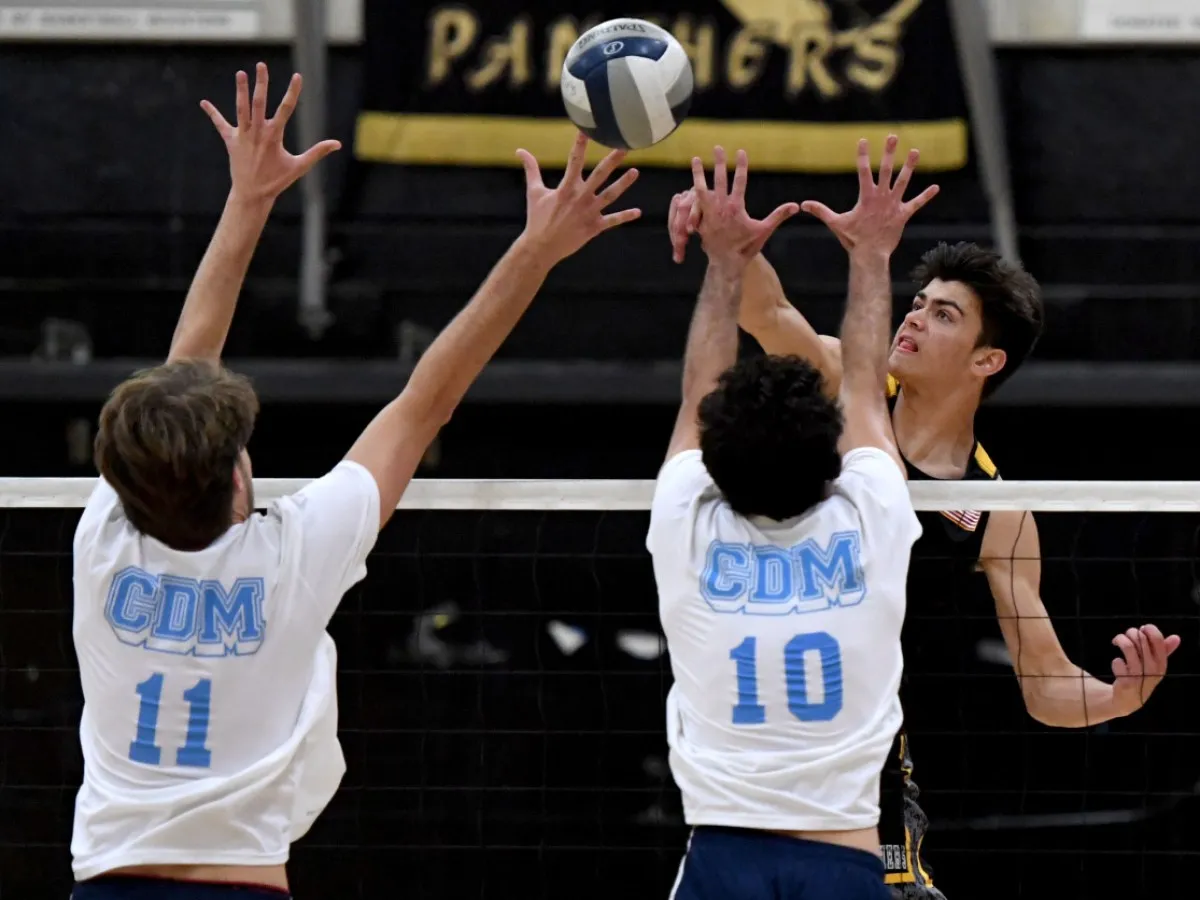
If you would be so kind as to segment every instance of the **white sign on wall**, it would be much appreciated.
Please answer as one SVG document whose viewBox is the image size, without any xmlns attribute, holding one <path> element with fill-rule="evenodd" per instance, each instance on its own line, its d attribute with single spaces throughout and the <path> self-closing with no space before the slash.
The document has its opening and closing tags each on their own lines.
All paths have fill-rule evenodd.
<svg viewBox="0 0 1200 900">
<path fill-rule="evenodd" d="M 24 0 L 16 3 L 0 2 L 0 40 L 54 41 L 58 40 L 143 41 L 247 41 L 290 42 L 295 36 L 294 0 Z M 353 44 L 362 41 L 362 0 L 324 0 L 327 38 L 336 44 Z"/>
<path fill-rule="evenodd" d="M 1084 38 L 1093 40 L 1131 42 L 1200 42 L 1200 0 L 1083 0 L 1081 15 L 1081 31 Z"/>
<path fill-rule="evenodd" d="M 169 6 L 165 4 L 86 6 L 58 6 L 49 4 L 0 7 L 0 36 L 19 38 L 104 39 L 149 39 L 168 40 L 254 38 L 260 33 L 260 16 L 256 0 L 239 0 L 225 9 L 219 7 L 197 8 L 200 4 L 193 3 L 186 7 Z"/>
</svg>

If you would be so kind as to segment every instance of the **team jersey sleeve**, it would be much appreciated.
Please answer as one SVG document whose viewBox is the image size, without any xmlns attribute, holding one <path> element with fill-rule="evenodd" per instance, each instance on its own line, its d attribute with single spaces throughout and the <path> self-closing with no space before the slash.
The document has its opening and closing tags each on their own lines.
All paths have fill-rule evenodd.
<svg viewBox="0 0 1200 900">
<path fill-rule="evenodd" d="M 113 526 L 119 526 L 125 519 L 123 507 L 117 494 L 103 477 L 99 477 L 84 507 L 75 531 L 73 542 L 73 552 L 77 559 L 88 555 L 102 534 Z"/>
<path fill-rule="evenodd" d="M 284 556 L 290 558 L 287 567 L 298 583 L 301 602 L 310 604 L 311 613 L 326 624 L 347 590 L 366 577 L 366 557 L 374 547 L 380 520 L 380 495 L 374 478 L 366 468 L 356 462 L 342 461 L 331 471 L 296 493 L 279 501 L 277 511 L 284 524 Z"/>
<path fill-rule="evenodd" d="M 676 550 L 685 551 L 690 546 L 701 501 L 704 495 L 715 487 L 703 462 L 700 450 L 694 449 L 681 452 L 665 462 L 658 474 L 651 506 L 651 516 L 646 545 L 651 554 L 657 556 Z"/>
<path fill-rule="evenodd" d="M 843 456 L 842 473 L 837 482 L 837 490 L 848 498 L 860 515 L 865 538 L 877 547 L 908 551 L 921 534 L 922 529 L 913 507 L 908 485 L 895 460 L 883 450 L 875 447 L 859 447 Z"/>
</svg>

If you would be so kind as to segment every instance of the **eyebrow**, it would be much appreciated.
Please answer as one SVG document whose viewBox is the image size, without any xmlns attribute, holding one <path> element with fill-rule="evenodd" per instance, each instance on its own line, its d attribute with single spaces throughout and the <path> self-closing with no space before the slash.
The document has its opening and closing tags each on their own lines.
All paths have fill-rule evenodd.
<svg viewBox="0 0 1200 900">
<path fill-rule="evenodd" d="M 945 299 L 930 299 L 924 291 L 920 291 L 915 295 L 919 299 L 931 302 L 933 306 L 942 307 L 949 307 L 955 309 L 959 314 L 966 315 L 960 305 L 953 301 Z"/>
</svg>

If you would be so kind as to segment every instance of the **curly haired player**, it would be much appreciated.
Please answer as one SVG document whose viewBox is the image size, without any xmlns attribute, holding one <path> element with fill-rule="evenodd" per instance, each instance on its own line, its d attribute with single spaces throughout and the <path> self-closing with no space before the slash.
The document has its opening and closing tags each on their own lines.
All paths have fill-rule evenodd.
<svg viewBox="0 0 1200 900">
<path fill-rule="evenodd" d="M 926 253 L 914 276 L 919 290 L 890 347 L 888 389 L 891 422 L 908 479 L 997 479 L 997 468 L 974 437 L 974 418 L 983 399 L 998 388 L 1025 361 L 1042 330 L 1043 308 L 1039 286 L 1032 276 L 990 250 L 972 244 L 939 245 Z M 908 582 L 909 599 L 926 613 L 952 614 L 955 598 L 972 597 L 982 567 L 1028 712 L 1041 723 L 1062 727 L 1084 727 L 1131 714 L 1143 705 L 1167 671 L 1167 659 L 1181 641 L 1149 624 L 1120 633 L 1112 640 L 1122 655 L 1112 663 L 1114 682 L 1101 682 L 1072 663 L 1064 652 L 1040 596 L 1041 558 L 1037 528 L 1031 514 L 1019 512 L 946 511 L 921 513 L 922 535 L 914 547 Z M 819 369 L 832 396 L 845 379 L 845 340 L 819 335 L 786 298 L 778 276 L 761 254 L 746 269 L 739 323 L 770 354 L 795 354 Z M 883 772 L 880 830 L 887 879 L 897 897 L 931 900 L 941 897 L 921 852 L 928 820 L 919 805 L 906 727 L 898 735 Z M 682 262 L 690 234 L 703 230 L 703 211 L 690 191 L 673 199 L 669 226 L 675 262 Z M 856 247 L 852 227 L 861 213 L 860 205 L 841 215 L 818 203 L 805 208 L 827 225 L 852 256 Z M 927 653 L 944 654 L 945 646 L 925 647 L 920 629 L 905 627 L 905 658 L 909 663 Z M 859 162 L 860 191 L 870 188 L 870 174 Z M 879 178 L 890 175 L 890 156 L 885 152 Z M 906 720 L 915 712 L 906 706 Z"/>
</svg>

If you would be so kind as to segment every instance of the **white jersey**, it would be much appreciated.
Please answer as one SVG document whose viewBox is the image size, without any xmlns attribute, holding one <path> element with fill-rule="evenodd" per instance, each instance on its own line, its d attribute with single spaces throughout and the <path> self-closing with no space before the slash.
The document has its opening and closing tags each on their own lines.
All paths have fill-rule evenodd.
<svg viewBox="0 0 1200 900">
<path fill-rule="evenodd" d="M 657 479 L 648 537 L 674 679 L 666 705 L 671 770 L 682 795 L 686 823 L 772 830 L 854 830 L 878 825 L 880 774 L 902 718 L 898 693 L 902 671 L 900 636 L 905 611 L 906 579 L 912 545 L 921 533 L 903 474 L 883 450 L 863 448 L 848 453 L 829 497 L 801 517 L 784 522 L 738 516 L 723 500 L 695 449 L 667 460 Z"/>
<path fill-rule="evenodd" d="M 371 473 L 357 463 L 343 462 L 325 476 L 229 530 L 211 546 L 199 552 L 178 552 L 132 528 L 113 489 L 101 479 L 85 508 L 74 539 L 74 640 L 85 698 L 80 730 L 85 776 L 77 797 L 71 849 L 76 880 L 86 880 L 117 867 L 154 864 L 271 865 L 287 861 L 291 843 L 302 836 L 332 797 L 346 768 L 337 736 L 336 651 L 326 628 L 345 591 L 361 579 L 379 528 L 379 492 Z"/>
</svg>

